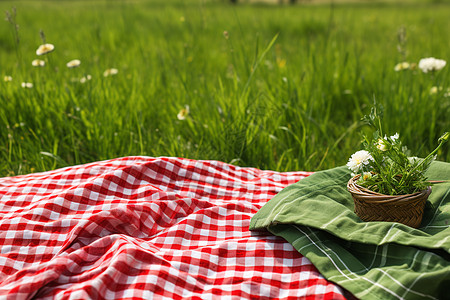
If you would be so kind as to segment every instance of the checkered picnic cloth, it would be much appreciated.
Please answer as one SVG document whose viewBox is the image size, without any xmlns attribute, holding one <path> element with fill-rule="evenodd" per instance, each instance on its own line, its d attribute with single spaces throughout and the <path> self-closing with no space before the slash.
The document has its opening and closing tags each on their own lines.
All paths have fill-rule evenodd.
<svg viewBox="0 0 450 300">
<path fill-rule="evenodd" d="M 0 179 L 0 299 L 7 299 L 198 299 L 233 298 L 262 299 L 266 298 L 289 299 L 345 299 L 343 289 L 323 278 L 311 262 L 300 254 L 287 242 L 266 232 L 250 232 L 248 228 L 251 217 L 271 198 L 283 188 L 309 175 L 305 172 L 281 173 L 250 168 L 243 168 L 216 161 L 200 161 L 178 158 L 125 157 L 46 172 Z"/>
</svg>

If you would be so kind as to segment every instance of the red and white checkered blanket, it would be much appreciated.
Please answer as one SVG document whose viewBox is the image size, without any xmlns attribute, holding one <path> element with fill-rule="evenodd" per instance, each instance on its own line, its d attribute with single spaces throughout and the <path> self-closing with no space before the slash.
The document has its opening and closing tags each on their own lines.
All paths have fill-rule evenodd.
<svg viewBox="0 0 450 300">
<path fill-rule="evenodd" d="M 148 299 L 152 298 L 183 299 L 243 298 L 314 299 L 345 299 L 341 288 L 324 279 L 310 261 L 301 255 L 287 242 L 265 232 L 255 233 L 248 230 L 250 218 L 271 198 L 283 188 L 309 175 L 305 172 L 281 173 L 250 168 L 243 168 L 215 161 L 200 161 L 177 158 L 127 157 L 77 166 L 46 172 L 0 179 L 0 299 Z"/>
</svg>

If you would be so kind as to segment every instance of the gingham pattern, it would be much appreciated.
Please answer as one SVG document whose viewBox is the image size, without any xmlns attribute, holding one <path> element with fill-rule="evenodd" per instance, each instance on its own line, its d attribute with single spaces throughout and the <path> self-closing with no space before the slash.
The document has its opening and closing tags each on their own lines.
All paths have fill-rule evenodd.
<svg viewBox="0 0 450 300">
<path fill-rule="evenodd" d="M 305 172 L 280 173 L 249 168 L 242 168 L 216 161 L 199 161 L 177 158 L 127 157 L 40 173 L 0 179 L 0 298 L 21 299 L 215 299 L 268 299 L 345 299 L 341 288 L 324 279 L 310 261 L 301 255 L 287 242 L 266 232 L 250 232 L 248 228 L 251 217 L 271 198 L 283 188 L 309 175 Z"/>
</svg>

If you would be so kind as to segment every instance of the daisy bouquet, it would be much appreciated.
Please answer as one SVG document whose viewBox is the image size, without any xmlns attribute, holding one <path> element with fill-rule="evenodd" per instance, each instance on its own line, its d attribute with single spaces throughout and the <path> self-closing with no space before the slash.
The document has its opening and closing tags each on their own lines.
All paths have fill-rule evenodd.
<svg viewBox="0 0 450 300">
<path fill-rule="evenodd" d="M 365 116 L 363 120 L 375 129 L 372 138 L 365 136 L 363 142 L 364 150 L 358 151 L 351 156 L 346 166 L 353 172 L 353 176 L 360 174 L 359 178 L 356 183 L 365 188 L 377 193 L 387 195 L 397 195 L 412 194 L 423 190 L 432 184 L 426 178 L 425 173 L 432 161 L 436 159 L 436 154 L 445 142 L 449 141 L 449 133 L 447 132 L 439 138 L 437 147 L 428 156 L 423 159 L 408 156 L 409 151 L 402 143 L 398 133 L 388 136 L 383 133 L 381 124 L 382 114 L 381 107 L 374 106 L 369 116 Z"/>
</svg>

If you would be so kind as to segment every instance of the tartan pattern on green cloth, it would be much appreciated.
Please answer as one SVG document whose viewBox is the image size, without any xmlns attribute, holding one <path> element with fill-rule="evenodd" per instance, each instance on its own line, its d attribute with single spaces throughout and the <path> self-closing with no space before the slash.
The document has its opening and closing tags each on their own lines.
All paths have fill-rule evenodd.
<svg viewBox="0 0 450 300">
<path fill-rule="evenodd" d="M 351 196 L 346 190 L 346 183 L 350 177 L 349 171 L 344 166 L 334 169 L 318 172 L 284 189 L 267 203 L 251 220 L 250 230 L 267 229 L 273 234 L 284 238 L 312 262 L 327 279 L 336 283 L 349 290 L 352 294 L 361 299 L 450 299 L 450 220 L 450 186 L 448 182 L 435 185 L 426 208 L 421 228 L 415 229 L 399 223 L 387 222 L 363 222 L 353 212 L 354 206 Z M 434 162 L 427 174 L 430 180 L 450 180 L 450 163 Z"/>
</svg>

